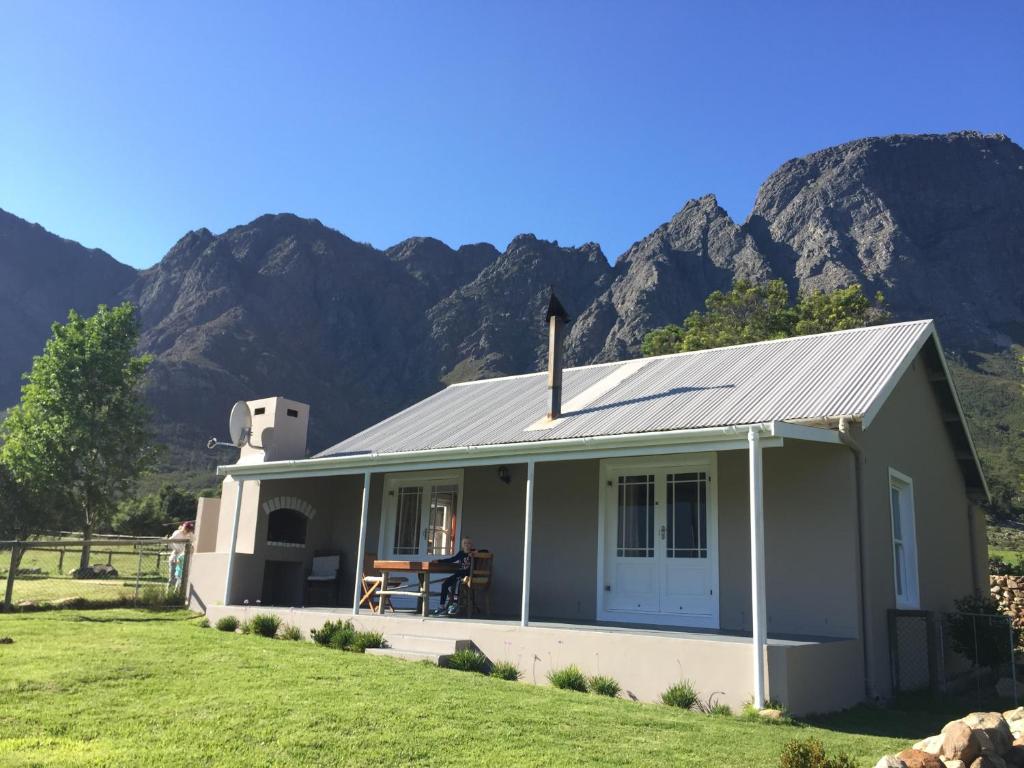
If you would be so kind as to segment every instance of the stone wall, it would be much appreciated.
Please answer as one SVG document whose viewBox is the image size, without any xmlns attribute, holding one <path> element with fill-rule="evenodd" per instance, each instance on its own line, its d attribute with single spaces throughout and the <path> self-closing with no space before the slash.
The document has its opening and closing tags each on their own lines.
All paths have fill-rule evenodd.
<svg viewBox="0 0 1024 768">
<path fill-rule="evenodd" d="M 990 592 L 993 598 L 998 602 L 1000 610 L 1005 614 L 1011 617 L 1014 626 L 1019 632 L 1024 631 L 1024 577 L 1005 575 L 990 575 Z"/>
</svg>

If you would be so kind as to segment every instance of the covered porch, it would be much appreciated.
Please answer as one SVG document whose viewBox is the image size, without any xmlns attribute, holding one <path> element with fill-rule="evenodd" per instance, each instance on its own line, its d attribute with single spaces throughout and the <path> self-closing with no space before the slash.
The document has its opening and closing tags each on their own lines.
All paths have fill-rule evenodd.
<svg viewBox="0 0 1024 768">
<path fill-rule="evenodd" d="M 725 702 L 782 700 L 793 712 L 844 707 L 863 698 L 863 677 L 858 624 L 857 564 L 850 542 L 857 537 L 852 462 L 833 431 L 778 424 L 644 436 L 642 445 L 607 444 L 592 439 L 573 450 L 476 450 L 452 457 L 362 456 L 233 467 L 223 503 L 233 506 L 230 529 L 204 535 L 225 544 L 205 553 L 200 542 L 195 558 L 217 558 L 220 568 L 203 567 L 204 583 L 192 583 L 192 594 L 211 617 L 271 609 L 306 631 L 342 614 L 389 637 L 409 635 L 466 639 L 492 660 L 514 660 L 528 677 L 542 683 L 549 669 L 575 662 L 590 674 L 613 674 L 636 698 L 653 700 L 678 679 L 691 679 L 702 693 L 721 692 Z M 374 558 L 430 559 L 452 553 L 462 535 L 493 555 L 492 614 L 468 619 L 422 618 L 412 600 L 396 599 L 395 613 L 374 614 L 359 608 L 363 572 Z M 335 599 L 312 598 L 302 587 L 315 555 L 338 554 L 341 588 Z M 271 515 L 279 509 L 294 509 L 305 517 L 303 543 L 273 541 Z M 691 532 L 674 532 L 665 510 L 686 501 Z M 799 541 L 839 541 L 837 549 L 803 550 Z M 432 527 L 429 518 L 447 505 L 451 514 Z M 411 534 L 405 526 L 414 508 L 421 515 Z M 817 688 L 828 685 L 827 707 Z"/>
</svg>

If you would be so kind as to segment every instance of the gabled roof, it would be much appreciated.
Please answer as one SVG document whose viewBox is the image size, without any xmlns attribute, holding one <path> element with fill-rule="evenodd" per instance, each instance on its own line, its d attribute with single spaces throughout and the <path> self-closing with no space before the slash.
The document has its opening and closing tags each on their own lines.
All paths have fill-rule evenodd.
<svg viewBox="0 0 1024 768">
<path fill-rule="evenodd" d="M 949 399 L 960 423 L 951 427 L 955 443 L 971 456 L 963 463 L 970 485 L 985 488 L 980 469 L 931 321 L 922 320 L 568 369 L 563 374 L 563 416 L 554 422 L 546 422 L 547 393 L 545 372 L 455 384 L 318 454 L 318 458 L 530 443 L 599 436 L 626 435 L 774 422 L 810 422 L 849 417 L 868 427 L 894 386 L 924 345 L 933 339 L 932 363 L 948 383 Z"/>
</svg>

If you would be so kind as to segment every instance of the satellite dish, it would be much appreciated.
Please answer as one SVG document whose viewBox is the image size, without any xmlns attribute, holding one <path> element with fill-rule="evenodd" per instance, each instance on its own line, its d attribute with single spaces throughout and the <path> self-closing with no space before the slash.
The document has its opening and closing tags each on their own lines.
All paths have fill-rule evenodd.
<svg viewBox="0 0 1024 768">
<path fill-rule="evenodd" d="M 262 431 L 260 440 L 261 446 L 265 453 L 265 455 L 269 454 L 273 449 L 274 443 L 274 436 L 275 432 L 274 427 L 267 427 Z"/>
<path fill-rule="evenodd" d="M 237 447 L 242 447 L 248 441 L 251 434 L 252 419 L 248 404 L 244 401 L 239 401 L 234 404 L 230 413 L 229 422 L 229 431 L 231 442 Z"/>
</svg>

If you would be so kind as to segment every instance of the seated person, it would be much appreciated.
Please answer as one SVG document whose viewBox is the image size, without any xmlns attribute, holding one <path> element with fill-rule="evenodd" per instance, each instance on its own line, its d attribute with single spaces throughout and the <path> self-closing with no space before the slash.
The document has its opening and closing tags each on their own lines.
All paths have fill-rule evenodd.
<svg viewBox="0 0 1024 768">
<path fill-rule="evenodd" d="M 432 615 L 442 615 L 446 613 L 455 614 L 458 609 L 458 604 L 456 592 L 460 580 L 470 574 L 471 555 L 474 550 L 471 539 L 463 536 L 459 552 L 450 557 L 438 560 L 437 562 L 454 564 L 460 567 L 442 582 L 440 607 L 434 611 Z"/>
</svg>

